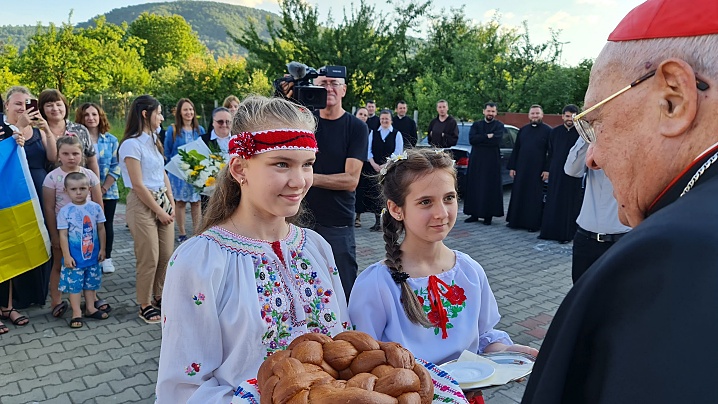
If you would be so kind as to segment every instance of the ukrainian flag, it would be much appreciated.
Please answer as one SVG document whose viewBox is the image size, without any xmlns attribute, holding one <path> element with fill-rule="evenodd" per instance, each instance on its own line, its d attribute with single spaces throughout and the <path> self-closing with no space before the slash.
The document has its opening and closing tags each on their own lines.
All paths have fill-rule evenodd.
<svg viewBox="0 0 718 404">
<path fill-rule="evenodd" d="M 29 170 L 24 149 L 18 146 L 14 138 L 10 137 L 0 142 L 0 282 L 5 281 L 36 267 L 48 261 L 50 256 L 50 240 L 45 226 L 39 201 Z"/>
</svg>

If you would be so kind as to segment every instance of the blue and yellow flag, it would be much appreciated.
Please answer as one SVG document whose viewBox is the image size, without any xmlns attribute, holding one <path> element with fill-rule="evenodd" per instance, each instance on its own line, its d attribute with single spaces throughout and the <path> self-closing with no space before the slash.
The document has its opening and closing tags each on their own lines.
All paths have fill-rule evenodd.
<svg viewBox="0 0 718 404">
<path fill-rule="evenodd" d="M 8 138 L 0 142 L 0 282 L 7 280 L 38 266 L 49 260 L 50 254 L 50 239 L 45 226 L 40 203 L 30 173 L 24 149 L 18 146 L 13 138 Z"/>
</svg>

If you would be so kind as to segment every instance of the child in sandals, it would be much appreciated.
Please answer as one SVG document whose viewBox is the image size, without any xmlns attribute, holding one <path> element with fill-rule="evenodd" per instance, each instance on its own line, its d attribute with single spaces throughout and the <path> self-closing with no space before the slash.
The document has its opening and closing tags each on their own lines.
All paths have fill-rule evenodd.
<svg viewBox="0 0 718 404">
<path fill-rule="evenodd" d="M 80 303 L 80 293 L 84 292 L 86 307 L 85 316 L 94 319 L 107 319 L 109 314 L 95 308 L 96 292 L 100 286 L 102 272 L 100 262 L 104 260 L 105 250 L 105 230 L 104 226 L 105 218 L 102 208 L 97 203 L 87 200 L 90 188 L 90 182 L 86 175 L 81 172 L 73 172 L 67 174 L 64 179 L 64 187 L 72 202 L 60 208 L 57 218 L 57 228 L 59 232 L 63 260 L 59 285 L 59 290 L 70 294 L 70 303 L 73 314 L 70 323 L 70 328 L 80 328 L 84 325 Z"/>
</svg>

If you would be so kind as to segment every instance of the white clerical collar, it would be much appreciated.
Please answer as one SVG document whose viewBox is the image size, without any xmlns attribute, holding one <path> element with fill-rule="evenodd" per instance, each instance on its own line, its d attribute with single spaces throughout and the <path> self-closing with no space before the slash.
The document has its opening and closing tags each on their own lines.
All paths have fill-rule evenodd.
<svg viewBox="0 0 718 404">
<path fill-rule="evenodd" d="M 210 140 L 223 139 L 225 139 L 224 138 L 220 138 L 216 133 L 214 129 L 212 129 L 210 137 Z M 228 137 L 224 137 L 227 138 L 230 136 L 226 136 Z"/>
</svg>

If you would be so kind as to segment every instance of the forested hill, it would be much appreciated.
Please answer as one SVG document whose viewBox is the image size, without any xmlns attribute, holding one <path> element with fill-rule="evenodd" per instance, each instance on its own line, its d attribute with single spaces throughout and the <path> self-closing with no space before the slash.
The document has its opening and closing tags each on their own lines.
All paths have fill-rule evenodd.
<svg viewBox="0 0 718 404">
<path fill-rule="evenodd" d="M 132 23 L 141 13 L 146 12 L 165 16 L 175 14 L 182 16 L 198 34 L 201 41 L 217 56 L 225 56 L 231 54 L 246 54 L 245 50 L 238 45 L 228 36 L 227 31 L 237 36 L 242 28 L 247 26 L 254 19 L 262 37 L 267 35 L 264 22 L 266 17 L 278 18 L 277 15 L 261 10 L 236 5 L 207 1 L 175 1 L 162 3 L 149 3 L 113 9 L 104 15 L 107 22 L 119 25 L 123 22 Z M 7 26 L 0 26 L 0 40 L 4 43 L 8 41 L 23 49 L 27 44 L 29 37 L 35 33 L 36 27 L 32 26 Z M 76 25 L 79 27 L 88 27 L 96 17 Z"/>
</svg>

